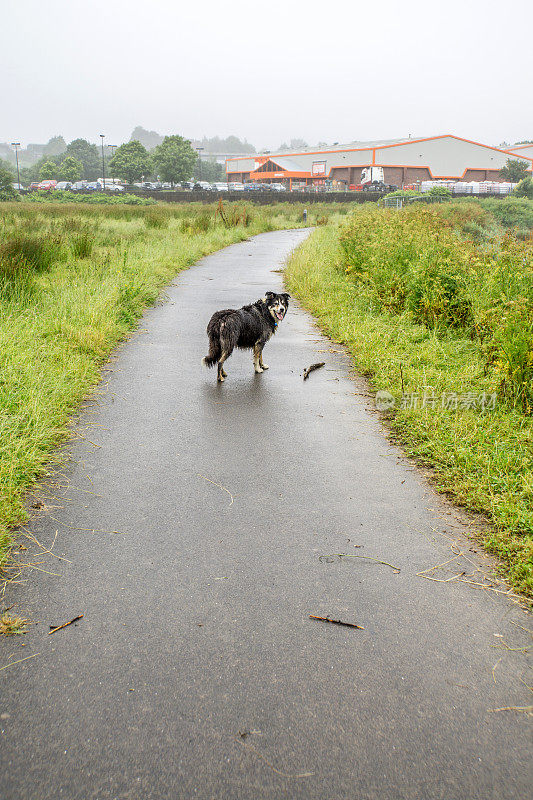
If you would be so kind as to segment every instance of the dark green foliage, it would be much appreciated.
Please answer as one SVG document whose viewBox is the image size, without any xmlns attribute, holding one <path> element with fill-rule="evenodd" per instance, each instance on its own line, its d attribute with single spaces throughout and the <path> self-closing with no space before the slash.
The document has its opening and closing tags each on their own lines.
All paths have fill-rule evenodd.
<svg viewBox="0 0 533 800">
<path fill-rule="evenodd" d="M 526 177 L 528 166 L 527 162 L 521 160 L 509 158 L 506 162 L 505 166 L 500 169 L 500 176 L 503 180 L 515 183 L 517 183 Z"/>
<path fill-rule="evenodd" d="M 163 181 L 167 181 L 175 183 L 190 179 L 193 173 L 195 163 L 197 159 L 197 153 L 192 147 L 190 141 L 178 135 L 165 137 L 163 143 L 155 148 L 152 156 L 155 172 Z"/>
<path fill-rule="evenodd" d="M 518 185 L 513 192 L 513 196 L 520 197 L 525 197 L 529 199 L 533 199 L 533 181 L 531 177 L 526 177 L 521 180 Z"/>
<path fill-rule="evenodd" d="M 83 165 L 79 160 L 71 156 L 67 156 L 60 162 L 59 173 L 60 180 L 68 181 L 72 183 L 81 179 L 83 172 Z"/>
<path fill-rule="evenodd" d="M 41 180 L 57 179 L 58 171 L 58 167 L 56 163 L 50 160 L 46 160 L 42 165 L 39 171 L 39 176 Z"/>
<path fill-rule="evenodd" d="M 102 171 L 101 159 L 96 145 L 90 144 L 87 140 L 79 138 L 70 142 L 66 149 L 66 153 L 79 161 L 83 167 L 83 178 L 87 180 L 94 180 L 100 176 Z"/>
<path fill-rule="evenodd" d="M 132 184 L 140 180 L 144 176 L 150 175 L 152 170 L 151 159 L 147 149 L 142 145 L 140 141 L 133 140 L 118 147 L 109 163 L 109 168 L 112 176 L 120 179 Z"/>
<path fill-rule="evenodd" d="M 226 180 L 226 173 L 225 166 L 215 161 L 202 158 L 201 162 L 197 159 L 194 169 L 193 177 L 197 180 L 207 181 L 212 183 L 217 182 L 221 182 Z"/>
<path fill-rule="evenodd" d="M 8 167 L 4 166 L 4 161 L 0 166 L 0 201 L 11 200 L 18 198 L 18 194 L 12 185 L 14 178 L 13 172 Z"/>
</svg>

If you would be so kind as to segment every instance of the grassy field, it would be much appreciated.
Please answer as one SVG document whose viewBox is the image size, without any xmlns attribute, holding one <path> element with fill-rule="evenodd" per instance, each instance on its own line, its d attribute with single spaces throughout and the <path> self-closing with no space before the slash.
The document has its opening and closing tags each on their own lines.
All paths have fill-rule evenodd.
<svg viewBox="0 0 533 800">
<path fill-rule="evenodd" d="M 371 377 L 374 388 L 391 394 L 383 399 L 393 403 L 389 422 L 408 453 L 435 468 L 437 485 L 469 509 L 485 513 L 493 524 L 483 543 L 488 550 L 498 555 L 513 586 L 528 594 L 533 594 L 533 244 L 523 230 L 501 236 L 501 227 L 490 212 L 478 205 L 453 203 L 437 208 L 411 208 L 398 212 L 368 206 L 355 209 L 341 226 L 331 225 L 316 231 L 293 256 L 286 271 L 286 286 L 313 313 L 327 334 L 350 349 L 357 370 Z"/>
<path fill-rule="evenodd" d="M 114 346 L 134 328 L 143 308 L 156 300 L 161 290 L 176 274 L 207 254 L 261 232 L 303 225 L 302 208 L 283 203 L 254 209 L 243 204 L 205 205 L 200 204 L 131 206 L 123 204 L 108 205 L 58 204 L 49 201 L 41 203 L 2 203 L 0 211 L 0 567 L 5 561 L 13 540 L 12 526 L 25 520 L 24 495 L 47 466 L 56 447 L 68 434 L 68 417 L 100 378 L 100 368 Z M 330 216 L 346 210 L 328 207 L 310 208 L 308 224 L 325 224 Z"/>
</svg>

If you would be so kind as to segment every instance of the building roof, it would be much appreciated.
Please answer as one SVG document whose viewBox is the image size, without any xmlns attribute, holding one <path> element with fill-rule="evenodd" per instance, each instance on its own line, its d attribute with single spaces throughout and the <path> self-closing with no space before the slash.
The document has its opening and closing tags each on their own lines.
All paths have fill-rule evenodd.
<svg viewBox="0 0 533 800">
<path fill-rule="evenodd" d="M 306 174 L 310 177 L 314 172 L 313 165 L 319 161 L 326 162 L 325 175 L 330 175 L 332 170 L 349 167 L 359 168 L 370 165 L 396 167 L 408 166 L 426 168 L 433 178 L 461 178 L 468 169 L 499 170 L 509 157 L 509 151 L 472 141 L 450 134 L 429 137 L 400 139 L 365 142 L 359 141 L 348 144 L 273 153 L 258 154 L 252 159 L 231 158 L 227 160 L 227 172 L 248 172 L 253 173 L 268 161 L 272 161 L 282 169 L 290 173 Z M 526 149 L 523 155 L 512 153 L 518 159 L 523 158 L 531 167 L 531 157 Z"/>
</svg>

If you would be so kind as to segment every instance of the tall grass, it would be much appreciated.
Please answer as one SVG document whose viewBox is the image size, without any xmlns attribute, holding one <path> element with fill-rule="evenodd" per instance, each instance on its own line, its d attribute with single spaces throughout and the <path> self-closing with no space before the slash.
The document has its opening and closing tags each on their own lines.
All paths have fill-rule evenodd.
<svg viewBox="0 0 533 800">
<path fill-rule="evenodd" d="M 501 352 L 506 352 L 516 367 L 529 346 L 524 317 L 532 281 L 521 243 L 511 239 L 500 242 L 501 249 L 479 267 L 473 250 L 452 230 L 449 237 L 437 224 L 434 238 L 429 235 L 425 208 L 400 218 L 395 211 L 382 212 L 360 209 L 360 225 L 350 216 L 347 227 L 318 229 L 299 249 L 289 263 L 286 273 L 287 288 L 313 313 L 329 336 L 349 347 L 357 369 L 371 377 L 375 388 L 390 391 L 397 401 L 390 423 L 408 452 L 436 469 L 436 487 L 451 494 L 469 509 L 486 513 L 495 524 L 484 537 L 484 545 L 502 559 L 512 584 L 527 593 L 533 593 L 533 420 L 515 392 L 530 379 L 524 373 L 512 372 L 512 385 L 502 386 L 502 375 L 507 379 L 511 361 L 502 361 Z M 462 283 L 451 294 L 468 300 L 472 317 L 455 319 L 456 307 L 447 308 L 445 276 L 459 274 Z M 494 410 L 485 412 L 466 403 L 441 403 L 441 398 L 490 396 L 499 389 L 500 397 Z M 401 403 L 401 398 L 421 398 L 424 394 L 438 399 L 434 404 Z M 430 256 L 421 252 L 425 247 L 437 257 L 437 268 L 432 273 Z M 455 263 L 455 243 L 469 255 Z M 495 348 L 497 367 L 487 361 L 490 346 Z M 423 295 L 427 304 L 422 315 L 418 304 Z M 437 233 L 443 250 L 438 251 Z"/>
</svg>

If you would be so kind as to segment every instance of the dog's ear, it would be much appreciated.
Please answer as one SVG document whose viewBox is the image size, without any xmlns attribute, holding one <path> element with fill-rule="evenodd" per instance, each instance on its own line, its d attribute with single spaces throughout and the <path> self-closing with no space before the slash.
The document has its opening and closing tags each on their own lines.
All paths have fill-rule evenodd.
<svg viewBox="0 0 533 800">
<path fill-rule="evenodd" d="M 285 298 L 287 304 L 291 296 L 287 293 L 282 293 L 281 296 Z"/>
<path fill-rule="evenodd" d="M 265 294 L 265 298 L 268 300 L 273 298 L 274 296 L 275 298 L 275 293 L 271 291 L 267 291 Z"/>
</svg>

